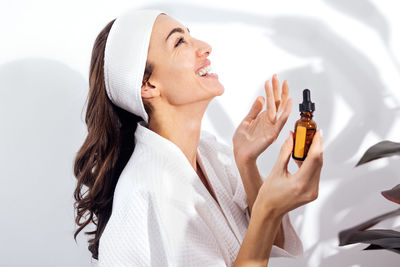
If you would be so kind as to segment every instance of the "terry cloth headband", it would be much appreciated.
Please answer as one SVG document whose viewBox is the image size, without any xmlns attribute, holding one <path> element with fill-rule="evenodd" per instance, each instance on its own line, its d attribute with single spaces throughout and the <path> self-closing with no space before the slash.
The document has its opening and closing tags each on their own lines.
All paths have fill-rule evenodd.
<svg viewBox="0 0 400 267">
<path fill-rule="evenodd" d="M 107 95 L 114 104 L 140 117 L 148 124 L 148 115 L 144 108 L 141 96 L 141 90 L 147 57 L 150 39 L 153 25 L 158 15 L 165 12 L 159 10 L 141 9 L 129 9 L 116 18 L 111 28 L 106 42 L 104 60 L 104 76 Z"/>
</svg>

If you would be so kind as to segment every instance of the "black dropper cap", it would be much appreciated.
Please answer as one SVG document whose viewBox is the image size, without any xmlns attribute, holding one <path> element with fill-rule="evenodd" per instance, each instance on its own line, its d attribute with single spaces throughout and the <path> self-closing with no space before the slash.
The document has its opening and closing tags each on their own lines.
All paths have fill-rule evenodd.
<svg viewBox="0 0 400 267">
<path fill-rule="evenodd" d="M 299 104 L 299 111 L 302 112 L 313 112 L 315 109 L 315 103 L 313 103 L 311 102 L 310 91 L 309 89 L 304 89 L 303 92 L 303 102 Z"/>
</svg>

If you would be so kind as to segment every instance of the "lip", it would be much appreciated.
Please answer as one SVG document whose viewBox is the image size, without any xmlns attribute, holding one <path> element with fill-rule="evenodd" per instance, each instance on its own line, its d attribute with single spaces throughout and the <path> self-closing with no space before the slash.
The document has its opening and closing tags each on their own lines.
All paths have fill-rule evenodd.
<svg viewBox="0 0 400 267">
<path fill-rule="evenodd" d="M 207 74 L 207 75 L 203 77 L 203 76 L 200 78 L 207 79 L 218 79 L 218 75 L 215 73 L 211 74 Z"/>
<path fill-rule="evenodd" d="M 206 59 L 198 69 L 196 70 L 196 74 L 197 74 L 199 70 L 210 65 L 211 63 L 209 59 Z"/>
</svg>

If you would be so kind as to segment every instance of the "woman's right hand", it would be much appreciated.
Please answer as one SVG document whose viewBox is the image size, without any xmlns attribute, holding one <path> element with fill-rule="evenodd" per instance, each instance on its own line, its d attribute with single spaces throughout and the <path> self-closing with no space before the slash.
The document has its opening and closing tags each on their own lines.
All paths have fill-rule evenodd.
<svg viewBox="0 0 400 267">
<path fill-rule="evenodd" d="M 278 217 L 282 217 L 286 213 L 298 207 L 315 200 L 318 196 L 319 183 L 321 170 L 323 163 L 323 152 L 322 137 L 319 129 L 315 134 L 306 158 L 303 162 L 295 161 L 299 167 L 297 172 L 292 174 L 288 171 L 287 166 L 290 159 L 293 146 L 293 133 L 291 130 L 289 136 L 282 145 L 278 159 L 273 168 L 270 174 L 264 181 L 258 193 L 254 206 L 260 213 L 268 212 L 269 215 L 274 215 Z"/>
</svg>

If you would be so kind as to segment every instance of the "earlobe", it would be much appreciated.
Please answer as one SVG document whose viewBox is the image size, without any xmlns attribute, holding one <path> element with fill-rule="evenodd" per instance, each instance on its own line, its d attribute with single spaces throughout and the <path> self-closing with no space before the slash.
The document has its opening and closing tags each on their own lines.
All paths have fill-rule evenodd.
<svg viewBox="0 0 400 267">
<path fill-rule="evenodd" d="M 143 86 L 142 84 L 141 93 L 142 98 L 148 99 L 151 98 L 158 96 L 159 94 L 158 88 L 157 88 L 148 82 L 146 82 Z"/>
</svg>

